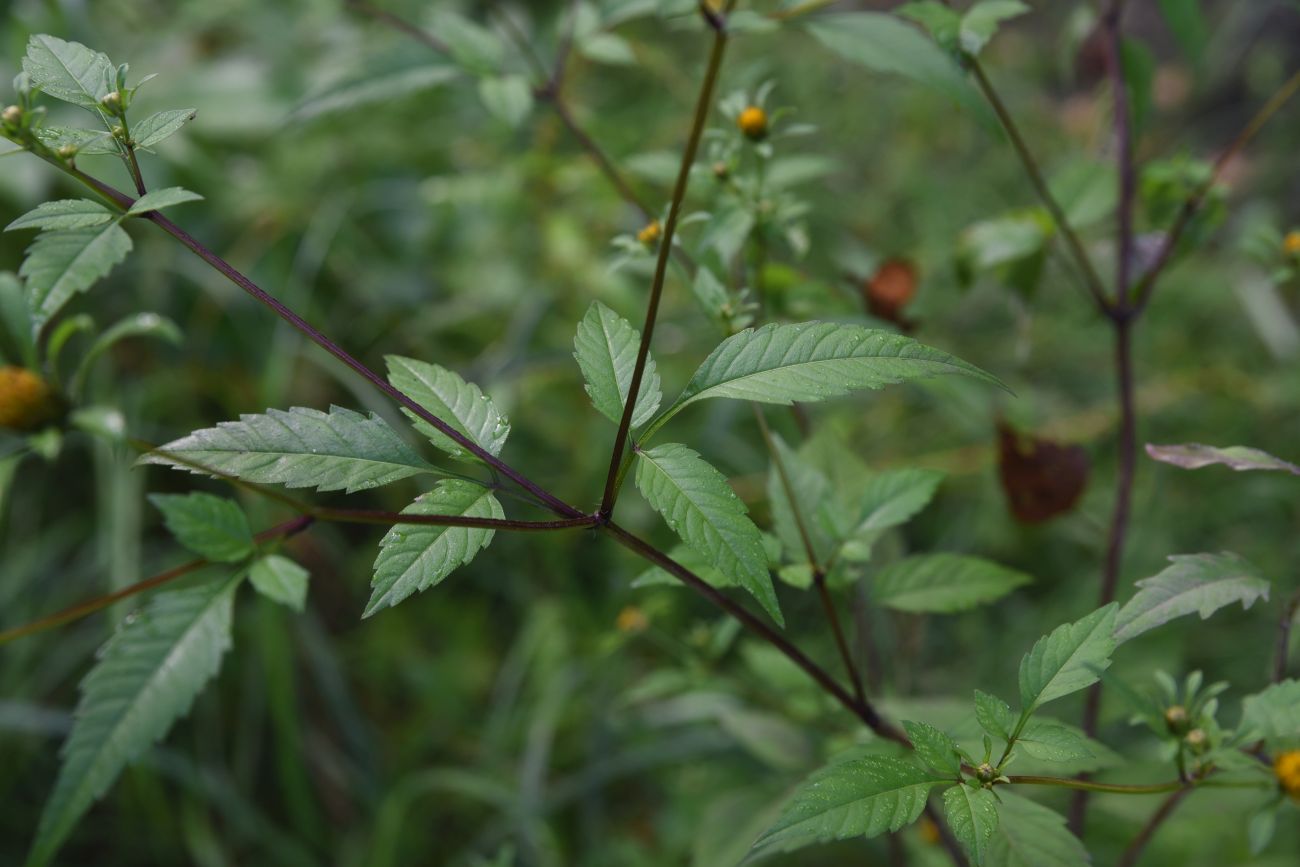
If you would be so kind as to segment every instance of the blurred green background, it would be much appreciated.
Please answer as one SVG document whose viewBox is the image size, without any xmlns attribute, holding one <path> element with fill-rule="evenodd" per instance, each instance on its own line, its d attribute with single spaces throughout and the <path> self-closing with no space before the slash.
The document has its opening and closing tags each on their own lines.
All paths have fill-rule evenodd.
<svg viewBox="0 0 1300 867">
<path fill-rule="evenodd" d="M 681 589 L 630 589 L 643 564 L 589 533 L 498 536 L 492 548 L 437 588 L 362 622 L 378 528 L 319 526 L 287 546 L 312 572 L 308 613 L 298 617 L 246 593 L 237 612 L 235 648 L 191 715 L 82 822 L 61 863 L 712 865 L 742 854 L 794 781 L 858 737 L 853 721 L 785 663 Z M 140 111 L 195 106 L 198 119 L 143 161 L 150 186 L 182 185 L 207 197 L 171 214 L 182 226 L 376 369 L 389 352 L 444 364 L 483 387 L 512 417 L 508 461 L 583 509 L 596 506 L 614 429 L 589 406 L 572 353 L 573 328 L 594 298 L 639 324 L 649 282 L 643 262 L 616 269 L 611 239 L 645 223 L 612 189 L 544 103 L 515 128 L 486 112 L 470 77 L 305 119 L 299 107 L 340 81 L 444 61 L 408 38 L 329 0 L 162 2 L 27 2 L 0 4 L 0 79 L 16 71 L 30 33 L 76 39 L 157 78 L 139 93 Z M 985 274 L 963 287 L 954 266 L 967 227 L 1036 203 L 1010 148 L 939 94 L 844 63 L 794 26 L 735 38 L 720 93 L 776 82 L 771 102 L 817 130 L 780 146 L 804 161 L 807 257 L 773 253 L 772 308 L 790 318 L 863 316 L 858 284 L 886 257 L 906 257 L 920 269 L 913 336 L 996 373 L 1016 396 L 940 381 L 810 406 L 811 427 L 845 439 L 870 467 L 927 466 L 950 472 L 935 504 L 889 543 L 887 555 L 936 550 L 977 553 L 1031 573 L 1037 581 L 995 607 L 941 619 L 859 611 L 886 650 L 886 707 L 937 722 L 960 720 L 974 687 L 1011 693 L 1019 654 L 1048 629 L 1093 608 L 1113 490 L 1114 391 L 1111 334 L 1056 257 L 1031 293 Z M 1250 243 L 1300 225 L 1300 114 L 1293 106 L 1230 169 L 1225 211 L 1204 245 L 1171 268 L 1137 334 L 1140 441 L 1250 445 L 1300 459 L 1298 284 L 1274 279 Z M 181 325 L 185 344 L 123 343 L 92 383 L 93 402 L 120 407 L 134 436 L 156 443 L 267 407 L 342 405 L 376 412 L 405 429 L 395 407 L 157 230 L 140 224 L 131 258 L 74 307 L 105 323 L 138 309 L 160 312 Z M 1172 553 L 1231 550 L 1253 560 L 1274 583 L 1273 603 L 1177 623 L 1122 649 L 1115 671 L 1144 684 L 1154 669 L 1234 681 L 1224 716 L 1266 681 L 1278 606 L 1300 583 L 1300 490 L 1292 477 L 1172 469 L 1141 458 L 1121 600 Z M 0 629 L 17 625 L 184 561 L 143 494 L 201 489 L 238 497 L 261 529 L 288 516 L 280 506 L 163 468 L 134 469 L 131 451 L 71 434 L 56 460 L 21 463 L 0 512 Z M 1300 8 L 1290 1 L 1206 2 L 1210 28 L 1201 58 L 1188 60 L 1151 4 L 1133 4 L 1128 26 L 1152 56 L 1151 102 L 1137 152 L 1142 160 L 1214 156 L 1300 61 Z M 655 211 L 666 203 L 708 43 L 695 21 L 647 16 L 617 27 L 635 62 L 571 59 L 565 99 Z M 1109 157 L 1108 97 L 1087 39 L 1090 3 L 1038 0 L 989 47 L 984 63 L 1048 171 Z M 0 647 L 0 863 L 20 863 L 52 779 L 79 679 L 129 603 L 73 625 Z M 1093 473 L 1079 506 L 1054 521 L 1028 528 L 1011 518 L 997 477 L 997 419 L 1088 450 Z M 1300 833 L 1285 826 L 1266 855 L 1248 858 L 1243 817 L 1254 795 L 1196 794 L 1153 842 L 1146 864 L 1294 864 Z M 672 439 L 690 443 L 730 476 L 761 522 L 767 461 L 747 407 L 699 405 L 676 420 Z M 668 393 L 678 389 L 718 339 L 679 278 L 669 279 L 654 350 Z M 51 168 L 25 155 L 0 158 L 0 223 L 75 190 Z M 1088 841 L 1098 863 L 1112 863 L 1156 801 L 1098 797 Z M 789 634 L 832 671 L 840 670 L 814 597 L 781 586 Z M 1125 779 L 1157 779 L 1155 745 L 1126 724 L 1126 708 L 1108 700 L 1100 737 L 1131 760 Z M 502 4 L 544 57 L 553 57 L 568 3 Z M 789 864 L 889 863 L 885 843 L 857 841 L 785 856 Z M 421 490 L 410 481 L 327 504 L 399 510 Z M 383 7 L 420 23 L 444 6 L 499 27 L 477 4 L 383 0 Z M 631 490 L 620 503 L 621 522 L 667 545 L 671 535 Z M 1107 275 L 1112 224 L 1103 217 L 1084 232 Z M 130 182 L 112 157 L 87 157 L 81 165 L 125 190 Z M 0 234 L 0 269 L 17 270 L 28 235 Z M 915 829 L 903 836 L 915 864 L 934 862 L 939 852 Z M 693 179 L 691 209 L 707 209 L 717 192 L 706 171 Z M 797 439 L 788 415 L 770 412 L 774 425 Z M 1077 698 L 1056 713 L 1077 720 Z"/>
</svg>

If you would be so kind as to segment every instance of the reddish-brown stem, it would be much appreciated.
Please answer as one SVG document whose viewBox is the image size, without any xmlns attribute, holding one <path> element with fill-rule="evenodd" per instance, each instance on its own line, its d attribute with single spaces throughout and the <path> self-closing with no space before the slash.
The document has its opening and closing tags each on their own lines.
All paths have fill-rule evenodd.
<svg viewBox="0 0 1300 867">
<path fill-rule="evenodd" d="M 353 509 L 313 508 L 310 512 L 311 516 L 323 522 L 380 525 L 393 525 L 400 524 L 498 529 L 508 531 L 539 532 L 592 527 L 597 522 L 594 516 L 548 521 L 530 521 L 509 519 L 481 518 L 458 515 L 420 515 L 381 511 Z"/>
<path fill-rule="evenodd" d="M 1183 788 L 1171 793 L 1161 804 L 1131 842 L 1117 862 L 1115 867 L 1135 867 L 1142 853 L 1159 828 L 1193 790 L 1192 788 Z"/>
</svg>

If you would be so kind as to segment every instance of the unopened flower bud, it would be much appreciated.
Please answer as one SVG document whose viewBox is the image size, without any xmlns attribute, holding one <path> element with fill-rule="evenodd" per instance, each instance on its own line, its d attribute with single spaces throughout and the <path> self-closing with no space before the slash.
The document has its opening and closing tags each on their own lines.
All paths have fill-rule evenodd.
<svg viewBox="0 0 1300 867">
<path fill-rule="evenodd" d="M 997 780 L 999 775 L 997 770 L 986 762 L 975 768 L 975 776 L 977 780 L 983 784 L 988 785 Z"/>
<path fill-rule="evenodd" d="M 649 223 L 640 230 L 637 234 L 637 240 L 647 247 L 653 247 L 659 239 L 662 233 L 662 228 L 658 220 L 654 220 Z"/>
<path fill-rule="evenodd" d="M 1198 753 L 1204 751 L 1208 745 L 1208 734 L 1202 729 L 1196 728 L 1189 731 L 1184 737 L 1184 741 L 1191 751 Z"/>
<path fill-rule="evenodd" d="M 61 145 L 57 148 L 56 153 L 58 157 L 66 162 L 70 162 L 74 160 L 78 152 L 78 148 L 74 145 L 69 143 Z"/>
<path fill-rule="evenodd" d="M 56 401 L 50 388 L 42 378 L 25 368 L 7 366 L 0 368 L 0 428 L 25 431 L 35 429 L 55 415 Z"/>
<path fill-rule="evenodd" d="M 742 111 L 737 119 L 737 124 L 743 134 L 752 141 L 759 141 L 766 137 L 768 129 L 766 112 L 758 106 L 749 106 Z"/>
<path fill-rule="evenodd" d="M 716 179 L 720 181 L 725 181 L 730 175 L 730 169 L 727 163 L 723 161 L 718 161 L 713 163 L 711 169 Z"/>
<path fill-rule="evenodd" d="M 0 114 L 0 118 L 6 127 L 12 128 L 16 128 L 21 124 L 23 117 L 23 110 L 17 105 L 9 105 Z"/>
<path fill-rule="evenodd" d="M 116 115 L 122 110 L 122 97 L 120 91 L 112 91 L 103 97 L 100 101 L 102 107 L 110 113 Z"/>
<path fill-rule="evenodd" d="M 1189 716 L 1186 708 L 1180 705 L 1174 705 L 1167 708 L 1164 713 L 1164 719 L 1170 731 L 1176 734 L 1181 734 L 1186 731 L 1189 723 Z"/>
</svg>

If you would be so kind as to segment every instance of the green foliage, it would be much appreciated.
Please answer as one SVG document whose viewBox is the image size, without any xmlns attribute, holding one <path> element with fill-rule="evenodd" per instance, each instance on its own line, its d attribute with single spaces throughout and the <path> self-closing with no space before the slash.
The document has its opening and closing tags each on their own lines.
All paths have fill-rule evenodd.
<svg viewBox="0 0 1300 867">
<path fill-rule="evenodd" d="M 997 829 L 989 845 L 986 863 L 998 867 L 1085 867 L 1092 863 L 1084 846 L 1066 827 L 1064 818 L 1052 810 L 1022 796 L 1003 791 L 998 796 L 998 820 Z"/>
<path fill-rule="evenodd" d="M 181 544 L 208 560 L 216 562 L 237 562 L 252 554 L 254 541 L 247 519 L 237 504 L 230 500 L 197 492 L 186 495 L 151 495 L 150 500 L 162 513 L 167 528 Z"/>
<path fill-rule="evenodd" d="M 297 612 L 302 612 L 305 607 L 309 575 L 307 570 L 289 558 L 274 554 L 256 559 L 250 568 L 249 579 L 253 588 L 264 596 Z"/>
<path fill-rule="evenodd" d="M 1270 586 L 1248 562 L 1234 554 L 1225 552 L 1218 554 L 1174 555 L 1169 558 L 1173 565 L 1154 576 L 1137 582 L 1139 591 L 1120 611 L 1116 620 L 1115 641 L 1124 642 L 1178 617 L 1196 613 L 1204 620 L 1219 609 L 1236 602 L 1248 609 L 1259 598 L 1267 599 Z"/>
<path fill-rule="evenodd" d="M 46 202 L 6 226 L 5 231 L 20 229 L 60 230 L 85 228 L 100 225 L 116 219 L 117 215 L 101 204 L 87 199 L 73 199 Z"/>
<path fill-rule="evenodd" d="M 139 198 L 126 212 L 127 216 L 136 216 L 169 207 L 186 202 L 202 200 L 203 196 L 179 187 L 171 187 L 149 192 Z"/>
<path fill-rule="evenodd" d="M 231 644 L 232 601 L 239 579 L 214 579 L 186 589 L 159 593 L 139 616 L 126 620 L 102 651 L 98 662 L 83 681 L 73 729 L 63 748 L 64 761 L 40 821 L 28 863 L 33 867 L 49 863 L 80 817 L 105 792 L 126 765 L 134 761 L 167 732 L 176 719 L 186 713 L 200 690 L 218 671 L 221 659 Z"/>
<path fill-rule="evenodd" d="M 1022 0 L 981 0 L 969 8 L 961 18 L 960 35 L 961 47 L 970 55 L 978 55 L 993 37 L 1003 22 L 1027 13 L 1031 10 Z"/>
<path fill-rule="evenodd" d="M 887 530 L 904 524 L 928 505 L 944 477 L 943 473 L 931 470 L 913 469 L 901 469 L 882 472 L 871 476 L 866 482 L 855 513 L 848 513 L 852 522 L 843 534 L 848 540 L 844 547 L 844 556 L 850 560 L 868 561 L 875 543 Z"/>
<path fill-rule="evenodd" d="M 975 864 L 983 864 L 991 845 L 993 835 L 998 825 L 997 801 L 992 791 L 985 788 L 976 788 L 966 784 L 960 784 L 945 790 L 943 797 L 945 814 L 952 831 Z"/>
<path fill-rule="evenodd" d="M 1000 598 L 1018 587 L 1031 582 L 1030 576 L 978 557 L 944 553 L 911 556 L 890 564 L 880 571 L 873 580 L 873 596 L 879 603 L 896 610 L 912 612 L 949 613 L 965 610 Z"/>
<path fill-rule="evenodd" d="M 434 468 L 409 448 L 391 427 L 374 415 L 367 417 L 353 411 L 335 406 L 327 413 L 298 406 L 287 411 L 273 409 L 262 415 L 245 414 L 236 422 L 225 422 L 166 444 L 141 458 L 142 463 L 169 465 L 199 474 L 218 473 L 257 483 L 282 484 L 292 488 L 313 487 L 320 491 L 344 490 L 350 493 L 375 487 L 418 474 L 433 472 Z"/>
<path fill-rule="evenodd" d="M 1008 704 L 995 696 L 976 689 L 974 694 L 975 718 L 982 729 L 989 734 L 1004 741 L 1009 740 L 1014 724 L 1014 717 L 1011 709 Z"/>
<path fill-rule="evenodd" d="M 1219 447 L 1190 443 L 1189 444 L 1160 446 L 1148 444 L 1146 448 L 1148 455 L 1157 460 L 1187 469 L 1196 469 L 1213 465 L 1223 465 L 1237 471 L 1267 470 L 1287 472 L 1300 476 L 1300 467 L 1257 449 L 1241 446 Z"/>
<path fill-rule="evenodd" d="M 617 425 L 621 420 L 632 378 L 641 336 L 629 323 L 599 301 L 594 301 L 578 327 L 574 342 L 574 353 L 584 377 L 586 390 L 597 410 Z M 653 417 L 662 399 L 659 376 L 652 358 L 648 358 L 631 422 L 633 429 L 639 428 Z"/>
<path fill-rule="evenodd" d="M 303 101 L 293 112 L 292 119 L 298 122 L 306 122 L 317 118 L 399 98 L 408 95 L 425 92 L 453 81 L 460 76 L 460 71 L 445 65 L 422 65 L 412 66 L 405 64 L 394 69 L 368 68 L 359 74 L 339 81 Z"/>
<path fill-rule="evenodd" d="M 423 591 L 439 583 L 456 568 L 468 563 L 492 541 L 493 529 L 399 523 L 392 527 L 380 543 L 380 552 L 375 562 L 371 596 L 363 616 L 368 617 L 384 608 L 394 606 L 415 592 Z M 504 515 L 501 505 L 488 489 L 472 483 L 448 478 L 403 510 L 406 515 L 442 515 L 502 519 Z"/>
<path fill-rule="evenodd" d="M 1034 719 L 1027 724 L 1017 739 L 1017 744 L 1025 753 L 1034 758 L 1051 762 L 1070 762 L 1095 757 L 1087 738 L 1079 731 L 1057 722 Z"/>
<path fill-rule="evenodd" d="M 195 108 L 166 110 L 155 113 L 132 125 L 130 132 L 136 148 L 150 148 L 172 136 L 197 116 Z"/>
<path fill-rule="evenodd" d="M 25 278 L 34 324 L 39 327 L 52 318 L 77 293 L 84 292 L 121 262 L 132 249 L 131 237 L 114 221 L 87 228 L 42 232 L 31 246 L 19 272 Z"/>
<path fill-rule="evenodd" d="M 1263 738 L 1272 748 L 1291 749 L 1300 748 L 1300 681 L 1289 679 L 1269 686 L 1257 694 L 1245 698 L 1243 704 L 1243 716 L 1239 729 L 1253 736 Z"/>
<path fill-rule="evenodd" d="M 962 756 L 956 743 L 946 734 L 933 726 L 926 723 L 904 721 L 903 725 L 918 758 L 928 767 L 941 774 L 945 774 L 951 779 L 960 779 L 960 774 Z"/>
<path fill-rule="evenodd" d="M 1114 634 L 1118 605 L 1112 602 L 1074 623 L 1062 625 L 1038 641 L 1022 660 L 1019 670 L 1019 684 L 1022 712 L 1031 713 L 1043 704 L 1090 686 L 1098 680 L 1099 672 L 1109 667 L 1111 654 L 1116 646 Z"/>
<path fill-rule="evenodd" d="M 115 88 L 116 71 L 108 57 L 81 44 L 42 34 L 33 36 L 28 43 L 27 53 L 23 61 L 23 69 L 30 78 L 32 85 L 50 96 L 98 112 L 101 100 Z"/>
<path fill-rule="evenodd" d="M 437 365 L 399 356 L 387 356 L 390 383 L 467 438 L 494 456 L 499 454 L 510 432 L 509 422 L 475 384 L 466 382 L 455 373 Z M 418 430 L 428 438 L 432 444 L 454 459 L 467 462 L 479 462 L 478 458 L 452 439 L 407 409 L 402 409 Z"/>
</svg>

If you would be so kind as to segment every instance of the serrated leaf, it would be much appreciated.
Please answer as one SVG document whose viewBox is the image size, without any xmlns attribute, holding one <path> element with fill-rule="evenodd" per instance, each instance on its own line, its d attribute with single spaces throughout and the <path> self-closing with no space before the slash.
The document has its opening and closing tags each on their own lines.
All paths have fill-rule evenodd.
<svg viewBox="0 0 1300 867">
<path fill-rule="evenodd" d="M 873 598 L 881 604 L 896 610 L 919 613 L 949 613 L 963 610 L 1000 598 L 1016 588 L 1032 581 L 1030 576 L 978 557 L 946 553 L 908 556 L 887 566 L 876 575 L 873 585 Z"/>
<path fill-rule="evenodd" d="M 57 313 L 75 294 L 84 291 L 110 272 L 115 265 L 123 261 L 132 248 L 131 238 L 115 221 L 103 225 L 75 230 L 42 232 L 30 247 L 20 269 L 20 275 L 26 279 L 30 305 L 36 327 L 40 327 Z"/>
<path fill-rule="evenodd" d="M 10 343 L 17 355 L 16 360 L 23 362 L 28 368 L 35 368 L 37 364 L 32 314 L 28 306 L 25 289 L 21 281 L 11 272 L 0 272 L 0 339 L 7 331 Z M 1 347 L 4 340 L 0 340 Z"/>
<path fill-rule="evenodd" d="M 113 220 L 118 216 L 100 203 L 84 199 L 74 199 L 46 202 L 13 221 L 6 227 L 5 231 L 24 229 L 59 230 L 85 228 L 100 225 Z"/>
<path fill-rule="evenodd" d="M 255 589 L 264 596 L 299 612 L 304 611 L 309 575 L 308 571 L 296 562 L 280 555 L 271 555 L 260 558 L 254 562 L 249 573 L 250 582 Z"/>
<path fill-rule="evenodd" d="M 237 504 L 230 500 L 204 493 L 196 492 L 186 495 L 152 495 L 148 498 L 162 513 L 166 527 L 179 542 L 202 557 L 215 562 L 237 562 L 253 552 L 254 541 L 246 516 Z"/>
<path fill-rule="evenodd" d="M 509 422 L 475 384 L 468 383 L 455 373 L 438 365 L 394 355 L 386 356 L 390 383 L 454 429 L 495 457 L 499 454 L 510 432 Z M 430 439 L 432 444 L 456 460 L 475 462 L 480 460 L 453 440 L 404 407 L 403 412 L 420 432 Z"/>
<path fill-rule="evenodd" d="M 127 618 L 101 652 L 99 660 L 81 684 L 81 694 L 70 735 L 63 748 L 63 764 L 38 826 L 28 865 L 45 865 L 50 861 L 86 810 L 106 791 L 126 765 L 135 760 L 166 733 L 175 720 L 187 712 L 200 689 L 218 672 L 222 655 L 229 649 L 233 592 L 239 582 L 239 577 L 157 594 L 141 615 Z"/>
<path fill-rule="evenodd" d="M 878 473 L 867 481 L 855 514 L 849 513 L 854 523 L 841 533 L 848 539 L 841 552 L 846 559 L 863 562 L 869 559 L 875 543 L 886 530 L 903 524 L 925 507 L 931 500 L 944 477 L 943 472 L 921 469 L 903 469 Z"/>
<path fill-rule="evenodd" d="M 1071 762 L 1094 757 L 1094 753 L 1083 733 L 1057 722 L 1041 720 L 1031 720 L 1022 731 L 1017 741 L 1018 748 L 1022 749 L 1031 757 L 1050 762 Z"/>
<path fill-rule="evenodd" d="M 425 590 L 439 583 L 456 568 L 470 562 L 493 538 L 494 530 L 484 528 L 397 524 L 384 537 L 375 563 L 371 597 L 363 616 L 368 617 L 386 607 L 394 606 L 415 592 Z M 424 494 L 401 512 L 410 515 L 445 515 L 502 519 L 504 515 L 501 505 L 489 490 L 477 484 L 457 479 L 440 481 L 431 492 Z"/>
<path fill-rule="evenodd" d="M 817 16 L 805 25 L 814 37 L 840 56 L 878 72 L 899 75 L 936 90 L 972 112 L 987 128 L 992 129 L 996 123 L 989 110 L 955 61 L 917 29 L 888 14 L 873 12 L 845 12 Z"/>
<path fill-rule="evenodd" d="M 141 463 L 169 465 L 198 474 L 210 471 L 258 483 L 283 484 L 292 488 L 313 487 L 320 491 L 345 490 L 349 493 L 365 490 L 435 469 L 412 451 L 386 422 L 373 415 L 369 416 L 334 406 L 328 414 L 312 409 L 269 410 L 265 415 L 244 414 L 239 421 L 219 423 L 217 427 L 198 430 L 139 458 Z"/>
<path fill-rule="evenodd" d="M 107 56 L 76 42 L 70 42 L 45 34 L 37 34 L 30 38 L 22 65 L 33 86 L 55 98 L 91 109 L 97 108 L 99 101 L 116 87 L 116 70 Z"/>
<path fill-rule="evenodd" d="M 1029 7 L 1019 0 L 982 0 L 969 9 L 962 17 L 960 29 L 960 40 L 962 48 L 971 55 L 978 55 L 996 33 L 1002 22 L 1022 15 L 1030 11 Z"/>
<path fill-rule="evenodd" d="M 1259 598 L 1267 600 L 1270 586 L 1247 561 L 1235 554 L 1224 552 L 1217 554 L 1175 555 L 1168 559 L 1174 564 L 1152 577 L 1135 582 L 1140 591 L 1120 610 L 1116 624 L 1115 641 L 1121 643 L 1180 616 L 1196 613 L 1204 620 L 1219 609 L 1239 601 L 1246 610 Z"/>
<path fill-rule="evenodd" d="M 138 199 L 126 212 L 128 216 L 134 216 L 176 205 L 185 202 L 202 200 L 203 196 L 188 190 L 178 187 L 170 187 L 149 192 Z"/>
<path fill-rule="evenodd" d="M 976 865 L 983 864 L 999 821 L 996 798 L 991 790 L 960 784 L 948 789 L 943 793 L 945 812 L 951 830 Z"/>
<path fill-rule="evenodd" d="M 1218 447 L 1195 443 L 1173 445 L 1146 445 L 1146 451 L 1153 459 L 1187 469 L 1197 469 L 1213 465 L 1223 465 L 1237 471 L 1271 470 L 1300 475 L 1300 467 L 1257 449 L 1240 446 Z"/>
<path fill-rule="evenodd" d="M 1259 693 L 1245 698 L 1243 702 L 1243 716 L 1239 731 L 1250 733 L 1267 741 L 1270 746 L 1279 746 L 1292 749 L 1300 748 L 1300 680 L 1289 679 L 1270 686 Z"/>
<path fill-rule="evenodd" d="M 69 145 L 75 148 L 78 155 L 119 154 L 120 150 L 118 143 L 107 130 L 98 130 L 53 126 L 44 126 L 33 129 L 33 134 L 38 141 L 53 150 Z"/>
<path fill-rule="evenodd" d="M 480 98 L 489 113 L 511 127 L 518 127 L 532 110 L 534 99 L 531 85 L 526 77 L 521 75 L 510 75 L 490 76 L 482 78 L 479 83 L 479 92 Z"/>
<path fill-rule="evenodd" d="M 998 826 L 990 843 L 985 861 L 986 867 L 1087 867 L 1092 860 L 1081 842 L 1066 828 L 1065 819 L 1057 813 L 1026 798 L 1010 793 L 1004 788 L 999 791 Z"/>
<path fill-rule="evenodd" d="M 136 147 L 149 148 L 161 142 L 177 132 L 196 117 L 198 110 L 191 108 L 186 109 L 168 110 L 155 113 L 131 125 L 130 133 Z"/>
<path fill-rule="evenodd" d="M 1089 686 L 1099 679 L 1099 672 L 1109 667 L 1116 642 L 1113 636 L 1118 606 L 1112 602 L 1074 623 L 1064 624 L 1039 640 L 1021 662 L 1019 672 L 1019 683 L 1022 709 L 1024 713 L 1031 713 L 1041 705 Z"/>
<path fill-rule="evenodd" d="M 664 444 L 649 450 L 636 452 L 636 485 L 651 506 L 664 517 L 669 526 L 685 543 L 752 594 L 778 624 L 783 621 L 769 572 L 760 532 L 748 516 L 746 508 L 727 483 L 726 478 L 691 449 L 679 444 Z"/>
<path fill-rule="evenodd" d="M 975 690 L 974 697 L 975 717 L 977 722 L 984 731 L 1005 741 L 1009 739 L 1015 720 L 1011 709 L 1008 704 L 997 697 L 979 690 Z"/>
<path fill-rule="evenodd" d="M 747 329 L 723 341 L 700 366 L 671 410 L 675 411 L 698 400 L 723 397 L 777 404 L 820 401 L 859 389 L 872 389 L 909 380 L 956 373 L 1001 386 L 996 378 L 948 354 L 896 334 L 841 323 L 811 322 L 796 324 L 769 324 L 756 329 Z"/>
<path fill-rule="evenodd" d="M 924 809 L 929 791 L 935 786 L 951 780 L 906 760 L 883 756 L 868 756 L 834 764 L 819 771 L 799 787 L 777 822 L 755 845 L 755 849 L 787 851 L 815 843 L 854 837 L 874 837 L 889 831 L 897 831 L 916 820 Z"/>
<path fill-rule="evenodd" d="M 641 337 L 631 324 L 601 302 L 594 301 L 578 327 L 574 342 L 574 355 L 584 376 L 586 389 L 596 409 L 616 424 L 621 421 L 632 378 Z M 652 418 L 662 399 L 659 376 L 652 357 L 648 357 L 631 422 L 632 428 L 638 428 Z"/>
<path fill-rule="evenodd" d="M 933 726 L 923 722 L 904 721 L 903 726 L 918 758 L 931 769 L 952 779 L 957 779 L 960 773 L 961 761 L 958 751 L 958 745 L 944 732 Z"/>
</svg>

